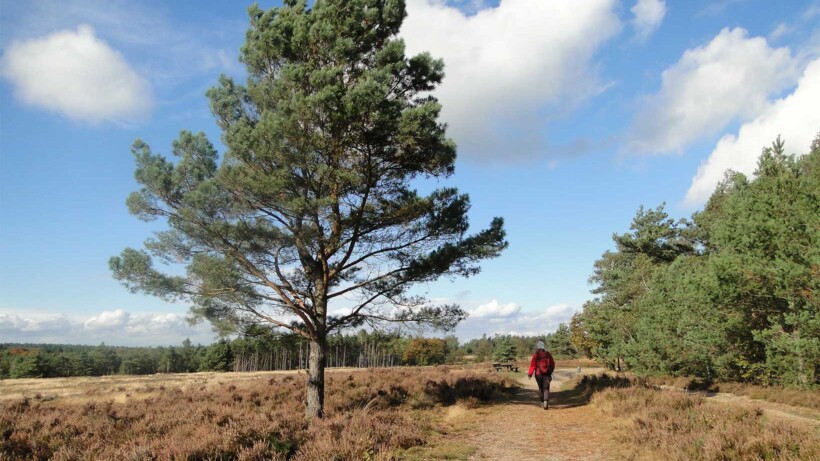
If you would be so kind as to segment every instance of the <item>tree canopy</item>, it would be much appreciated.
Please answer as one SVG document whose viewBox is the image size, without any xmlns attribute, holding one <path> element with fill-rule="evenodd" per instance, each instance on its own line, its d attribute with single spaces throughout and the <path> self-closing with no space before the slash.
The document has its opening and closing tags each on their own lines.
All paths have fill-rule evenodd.
<svg viewBox="0 0 820 461">
<path fill-rule="evenodd" d="M 662 207 L 650 212 L 639 209 L 629 234 L 613 236 L 617 251 L 605 253 L 596 263 L 592 280 L 598 297 L 588 302 L 571 323 L 573 342 L 577 348 L 617 368 L 622 362 L 637 373 L 699 376 L 709 380 L 720 379 L 815 387 L 820 381 L 817 366 L 820 361 L 820 143 L 820 136 L 811 144 L 809 153 L 801 157 L 785 154 L 785 143 L 779 138 L 762 152 L 753 178 L 729 171 L 704 208 L 689 220 L 676 223 L 666 217 Z"/>
<path fill-rule="evenodd" d="M 438 121 L 441 106 L 430 93 L 443 78 L 443 62 L 425 53 L 407 58 L 403 41 L 396 37 L 406 12 L 403 0 L 318 0 L 309 9 L 306 1 L 287 0 L 283 7 L 265 11 L 254 5 L 249 8 L 250 24 L 240 58 L 250 75 L 244 86 L 225 76 L 207 94 L 227 148 L 221 159 L 205 135 L 182 132 L 171 148 L 176 161 L 168 160 L 138 139 L 131 148 L 137 164 L 135 176 L 142 188 L 127 199 L 129 210 L 142 220 L 164 219 L 169 228 L 146 241 L 144 250 L 127 249 L 109 262 L 114 276 L 133 291 L 190 302 L 192 316 L 209 320 L 221 331 L 231 331 L 244 323 L 265 322 L 297 333 L 312 341 L 307 413 L 321 416 L 325 338 L 332 331 L 365 323 L 404 322 L 450 329 L 467 315 L 456 305 L 435 305 L 408 291 L 413 285 L 446 276 L 470 276 L 479 272 L 479 261 L 499 255 L 506 245 L 502 218 L 494 218 L 487 229 L 468 235 L 469 198 L 452 187 L 441 187 L 424 196 L 413 187 L 415 181 L 453 175 L 457 147 L 446 135 L 446 126 Z M 185 275 L 174 275 L 157 268 L 156 261 L 184 264 Z"/>
</svg>

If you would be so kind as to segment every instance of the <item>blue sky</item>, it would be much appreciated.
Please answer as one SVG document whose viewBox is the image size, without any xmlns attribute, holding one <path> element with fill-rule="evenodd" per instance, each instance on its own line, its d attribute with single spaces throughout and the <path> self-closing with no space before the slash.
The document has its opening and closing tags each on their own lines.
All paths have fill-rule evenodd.
<svg viewBox="0 0 820 461">
<path fill-rule="evenodd" d="M 726 168 L 751 173 L 761 148 L 782 133 L 790 152 L 803 153 L 820 127 L 820 2 L 751 0 L 700 1 L 518 0 L 407 0 L 408 17 L 401 32 L 411 53 L 426 50 L 445 60 L 447 77 L 436 93 L 444 106 L 442 117 L 460 148 L 456 174 L 447 182 L 472 196 L 471 221 L 476 228 L 486 226 L 494 215 L 505 217 L 510 247 L 501 257 L 484 264 L 482 274 L 470 279 L 438 282 L 419 289 L 435 300 L 460 302 L 472 315 L 457 331 L 462 339 L 500 333 L 544 334 L 567 320 L 591 296 L 587 282 L 594 260 L 612 246 L 611 233 L 626 231 L 637 207 L 665 204 L 672 217 L 686 217 L 701 207 Z M 243 80 L 245 74 L 237 58 L 247 24 L 246 9 L 235 2 L 5 1 L 0 1 L 0 320 L 0 342 L 58 342 L 136 345 L 178 344 L 186 335 L 205 344 L 214 338 L 207 325 L 191 327 L 183 321 L 188 307 L 130 293 L 111 278 L 106 261 L 127 246 L 136 247 L 162 225 L 142 222 L 126 213 L 125 197 L 136 188 L 129 146 L 138 137 L 165 154 L 180 130 L 203 131 L 220 147 L 219 134 L 203 94 L 223 73 Z"/>
</svg>

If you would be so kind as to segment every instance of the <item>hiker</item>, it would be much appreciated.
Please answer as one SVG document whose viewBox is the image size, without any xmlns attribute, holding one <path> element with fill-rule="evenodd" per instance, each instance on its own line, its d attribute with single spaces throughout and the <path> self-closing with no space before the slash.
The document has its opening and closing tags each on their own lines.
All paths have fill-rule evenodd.
<svg viewBox="0 0 820 461">
<path fill-rule="evenodd" d="M 555 363 L 553 358 L 549 352 L 545 350 L 545 346 L 543 341 L 538 341 L 536 347 L 536 351 L 531 360 L 531 364 L 528 373 L 528 378 L 532 379 L 534 371 L 539 390 L 539 397 L 543 408 L 548 410 L 550 391 L 549 390 L 553 372 L 555 368 Z"/>
</svg>

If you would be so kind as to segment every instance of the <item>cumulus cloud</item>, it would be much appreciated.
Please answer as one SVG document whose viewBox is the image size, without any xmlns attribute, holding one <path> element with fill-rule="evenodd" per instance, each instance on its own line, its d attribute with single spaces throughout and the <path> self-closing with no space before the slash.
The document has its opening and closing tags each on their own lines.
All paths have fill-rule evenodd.
<svg viewBox="0 0 820 461">
<path fill-rule="evenodd" d="M 146 313 L 133 316 L 125 326 L 125 332 L 132 334 L 151 334 L 168 333 L 187 329 L 187 322 L 184 316 L 179 315 L 175 313 L 155 314 Z"/>
<path fill-rule="evenodd" d="M 207 325 L 190 326 L 184 316 L 174 313 L 132 313 L 119 309 L 112 311 L 104 311 L 84 319 L 80 317 L 70 318 L 62 314 L 53 314 L 14 312 L 3 308 L 0 312 L 0 342 L 40 343 L 97 344 L 104 342 L 114 345 L 130 346 L 135 345 L 158 345 L 177 344 L 188 336 L 192 341 L 208 343 L 213 340 L 213 334 Z"/>
<path fill-rule="evenodd" d="M 13 42 L 6 51 L 0 63 L 0 73 L 12 83 L 16 96 L 24 103 L 56 112 L 73 119 L 94 122 L 103 121 L 132 122 L 144 118 L 151 109 L 151 92 L 148 83 L 133 70 L 121 54 L 97 37 L 90 26 L 79 26 L 76 31 L 62 30 L 40 38 Z"/>
<path fill-rule="evenodd" d="M 686 195 L 684 203 L 689 206 L 695 206 L 704 203 L 714 190 L 716 185 L 723 177 L 725 171 L 729 169 L 749 175 L 754 172 L 762 148 L 770 145 L 779 134 L 787 141 L 787 152 L 804 153 L 820 129 L 820 111 L 817 106 L 820 99 L 820 59 L 815 59 L 806 68 L 793 93 L 777 101 L 764 113 L 752 121 L 741 125 L 737 135 L 729 134 L 721 138 L 707 160 L 701 164 Z"/>
<path fill-rule="evenodd" d="M 665 153 L 679 151 L 692 142 L 704 136 L 716 134 L 731 122 L 752 120 L 769 108 L 771 97 L 793 85 L 799 74 L 796 61 L 788 48 L 771 48 L 764 37 L 749 37 L 743 28 L 725 28 L 706 46 L 687 50 L 679 61 L 662 73 L 662 86 L 659 92 L 649 97 L 636 116 L 631 131 L 628 150 L 635 153 Z"/>
<path fill-rule="evenodd" d="M 114 328 L 120 328 L 127 324 L 131 314 L 121 309 L 113 311 L 105 311 L 96 316 L 93 316 L 84 322 L 84 327 L 89 330 L 94 330 Z"/>
<path fill-rule="evenodd" d="M 443 105 L 442 119 L 450 125 L 449 134 L 459 144 L 461 153 L 478 159 L 501 161 L 531 157 L 542 152 L 548 141 L 543 133 L 548 122 L 604 90 L 608 86 L 597 78 L 593 57 L 603 44 L 618 33 L 621 26 L 612 0 L 591 0 L 580 2 L 573 0 L 502 0 L 497 7 L 483 9 L 471 15 L 434 0 L 408 0 L 407 5 L 408 15 L 401 30 L 409 55 L 424 51 L 444 59 L 446 77 L 435 93 Z"/>
<path fill-rule="evenodd" d="M 4 337 L 9 333 L 17 331 L 27 333 L 40 333 L 57 331 L 63 329 L 69 321 L 66 317 L 60 314 L 42 315 L 38 315 L 25 317 L 15 314 L 7 313 L 5 314 L 0 314 L 0 332 Z"/>
<path fill-rule="evenodd" d="M 518 304 L 514 303 L 501 304 L 497 300 L 493 299 L 492 301 L 479 306 L 475 310 L 469 311 L 470 316 L 474 318 L 507 318 L 517 314 L 520 312 L 521 308 Z"/>
<path fill-rule="evenodd" d="M 556 330 L 560 323 L 568 323 L 572 316 L 578 309 L 578 307 L 564 303 L 552 305 L 544 308 L 538 309 L 523 310 L 516 302 L 502 303 L 496 300 L 492 300 L 467 309 L 471 315 L 457 327 L 456 333 L 461 340 L 467 340 L 481 336 L 485 334 L 489 336 L 510 334 L 515 335 L 540 336 Z"/>
<path fill-rule="evenodd" d="M 660 26 L 663 19 L 666 13 L 666 6 L 664 0 L 638 0 L 631 9 L 633 16 L 632 22 L 635 29 L 636 34 L 639 39 L 644 40 L 654 33 Z"/>
</svg>

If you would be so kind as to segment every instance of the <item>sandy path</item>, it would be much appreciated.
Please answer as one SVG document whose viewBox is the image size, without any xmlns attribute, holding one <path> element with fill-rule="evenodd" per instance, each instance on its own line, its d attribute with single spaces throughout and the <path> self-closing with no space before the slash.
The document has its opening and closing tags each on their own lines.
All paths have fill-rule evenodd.
<svg viewBox="0 0 820 461">
<path fill-rule="evenodd" d="M 538 398 L 537 385 L 534 379 L 528 380 L 524 373 L 519 380 L 524 387 L 518 390 L 510 400 L 478 409 L 464 422 L 470 430 L 464 431 L 464 442 L 478 449 L 469 459 L 478 460 L 515 461 L 536 460 L 597 460 L 618 459 L 614 452 L 614 447 L 609 438 L 614 426 L 614 421 L 583 402 L 582 396 L 561 389 L 566 382 L 577 374 L 576 369 L 560 369 L 555 372 L 551 388 L 552 394 L 549 410 L 542 410 Z M 602 370 L 587 370 L 592 374 Z"/>
<path fill-rule="evenodd" d="M 620 459 L 617 444 L 610 436 L 617 431 L 618 420 L 604 414 L 585 402 L 582 395 L 569 389 L 563 391 L 561 387 L 578 374 L 576 369 L 557 369 L 551 386 L 552 394 L 550 409 L 545 411 L 539 406 L 537 385 L 534 379 L 530 380 L 522 373 L 519 381 L 522 385 L 511 399 L 471 411 L 458 412 L 453 416 L 461 419 L 459 424 L 464 429 L 456 436 L 463 442 L 478 449 L 469 459 L 505 461 L 601 460 Z M 721 393 L 708 395 L 708 402 L 717 405 L 729 405 L 760 409 L 770 418 L 820 425 L 820 411 L 751 399 L 744 396 Z M 603 369 L 586 369 L 583 374 L 598 374 Z"/>
<path fill-rule="evenodd" d="M 709 403 L 721 405 L 728 405 L 753 409 L 760 409 L 767 417 L 820 426 L 820 410 L 804 407 L 791 406 L 784 404 L 757 399 L 752 399 L 746 396 L 737 395 L 729 393 L 704 393 L 700 392 L 696 394 L 704 395 Z M 663 389 L 668 390 L 673 388 L 662 386 Z M 673 390 L 680 391 L 678 388 Z"/>
</svg>

